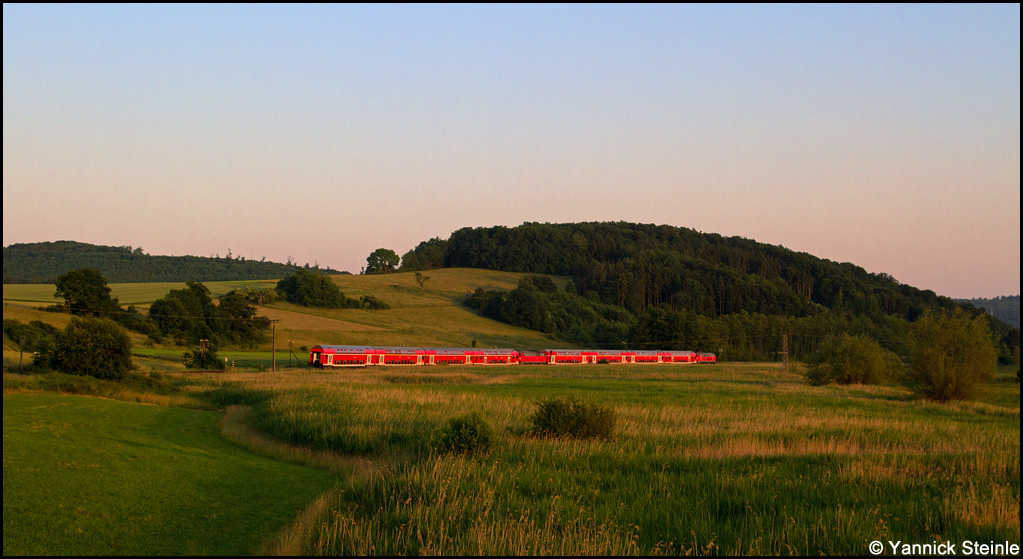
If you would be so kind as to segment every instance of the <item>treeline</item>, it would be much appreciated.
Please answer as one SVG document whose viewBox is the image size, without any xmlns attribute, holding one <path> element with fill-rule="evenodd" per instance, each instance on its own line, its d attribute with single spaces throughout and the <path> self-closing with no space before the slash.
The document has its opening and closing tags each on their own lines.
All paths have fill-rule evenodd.
<svg viewBox="0 0 1023 559">
<path fill-rule="evenodd" d="M 1020 295 L 1014 296 L 1004 296 L 993 298 L 957 299 L 957 301 L 964 303 L 969 303 L 984 310 L 1004 322 L 1016 328 L 1020 328 Z"/>
<path fill-rule="evenodd" d="M 171 256 L 154 256 L 145 253 L 142 248 L 103 246 L 71 241 L 15 244 L 3 248 L 3 283 L 55 283 L 57 277 L 70 271 L 83 268 L 97 269 L 108 281 L 116 283 L 255 280 L 264 279 L 277 279 L 304 269 L 313 269 L 326 273 L 345 273 L 307 264 L 300 266 L 291 262 L 284 264 L 262 260 L 248 260 L 243 257 L 235 257 L 229 252 L 225 257 Z"/>
<path fill-rule="evenodd" d="M 974 317 L 982 313 L 975 306 L 902 284 L 888 274 L 873 274 L 850 263 L 839 263 L 748 239 L 702 233 L 685 228 L 621 223 L 526 224 L 516 227 L 462 228 L 445 240 L 436 238 L 423 242 L 403 256 L 400 271 L 414 271 L 442 267 L 469 267 L 572 277 L 569 289 L 559 294 L 543 290 L 532 280 L 509 293 L 479 291 L 466 301 L 490 318 L 546 332 L 554 338 L 580 343 L 622 343 L 638 348 L 643 346 L 713 351 L 726 350 L 732 359 L 765 359 L 787 349 L 790 355 L 815 352 L 822 338 L 843 334 L 869 336 L 896 353 L 905 352 L 906 326 L 929 312 L 938 315 L 961 309 Z M 1019 345 L 1019 330 L 992 318 L 991 327 L 1004 359 Z"/>
<path fill-rule="evenodd" d="M 836 337 L 859 336 L 875 340 L 881 347 L 899 356 L 909 355 L 911 348 L 910 332 L 913 322 L 891 314 L 874 321 L 868 316 L 820 309 L 804 316 L 791 316 L 741 312 L 713 317 L 684 309 L 675 310 L 665 305 L 647 307 L 637 314 L 621 307 L 603 302 L 592 292 L 585 296 L 579 296 L 572 280 L 560 292 L 551 278 L 536 275 L 524 277 L 512 291 L 478 289 L 467 298 L 466 304 L 488 318 L 546 333 L 550 338 L 583 345 L 620 349 L 651 349 L 704 351 L 717 353 L 722 360 L 741 361 L 768 361 L 780 359 L 785 351 L 790 359 L 809 359 Z M 1001 363 L 1012 364 L 1020 346 L 1019 329 L 1012 329 L 980 313 L 959 310 L 953 311 L 988 320 L 991 327 L 1001 324 L 1002 332 L 992 332 L 990 341 Z"/>
</svg>

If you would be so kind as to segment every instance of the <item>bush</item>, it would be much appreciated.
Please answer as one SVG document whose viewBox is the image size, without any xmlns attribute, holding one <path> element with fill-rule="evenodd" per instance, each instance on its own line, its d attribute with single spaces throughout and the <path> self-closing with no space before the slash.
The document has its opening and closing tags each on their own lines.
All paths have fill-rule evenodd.
<svg viewBox="0 0 1023 559">
<path fill-rule="evenodd" d="M 961 400 L 971 398 L 980 386 L 990 378 L 994 369 L 997 354 L 988 325 L 987 316 L 972 318 L 958 308 L 952 315 L 936 316 L 927 312 L 910 328 L 910 363 L 907 376 L 907 383 L 919 396 L 938 401 Z"/>
<path fill-rule="evenodd" d="M 26 324 L 14 319 L 3 319 L 3 331 L 12 343 L 12 349 L 20 348 L 20 338 L 25 337 L 25 350 L 29 352 L 35 352 L 51 346 L 59 329 L 49 324 L 36 320 Z"/>
<path fill-rule="evenodd" d="M 883 348 L 875 341 L 865 336 L 856 336 L 845 335 L 827 339 L 816 353 L 808 360 L 804 376 L 811 385 L 822 385 L 831 383 L 844 384 L 883 384 L 899 378 L 903 367 L 900 359 L 893 353 Z"/>
<path fill-rule="evenodd" d="M 182 363 L 189 369 L 195 369 L 207 371 L 215 370 L 216 371 L 222 371 L 226 369 L 226 362 L 216 354 L 215 349 L 203 349 L 197 348 L 191 351 L 186 351 L 182 356 Z"/>
<path fill-rule="evenodd" d="M 122 380 L 134 367 L 131 360 L 131 342 L 125 329 L 113 321 L 103 318 L 82 318 L 74 317 L 64 331 L 58 334 L 50 359 L 50 365 L 54 370 L 70 374 L 90 376 L 110 380 Z"/>
<path fill-rule="evenodd" d="M 616 420 L 615 411 L 610 407 L 584 403 L 574 397 L 559 399 L 551 398 L 542 400 L 537 403 L 537 409 L 531 418 L 533 427 L 532 431 L 535 435 L 553 437 L 568 437 L 580 439 L 589 439 L 593 438 L 612 439 Z"/>
<path fill-rule="evenodd" d="M 363 309 L 380 310 L 384 310 L 391 309 L 389 305 L 383 301 L 372 295 L 365 295 L 361 297 L 361 306 Z"/>
<path fill-rule="evenodd" d="M 485 453 L 492 449 L 496 442 L 496 433 L 480 412 L 473 412 L 468 414 L 449 419 L 448 425 L 442 432 L 438 446 L 441 451 L 469 453 Z"/>
</svg>

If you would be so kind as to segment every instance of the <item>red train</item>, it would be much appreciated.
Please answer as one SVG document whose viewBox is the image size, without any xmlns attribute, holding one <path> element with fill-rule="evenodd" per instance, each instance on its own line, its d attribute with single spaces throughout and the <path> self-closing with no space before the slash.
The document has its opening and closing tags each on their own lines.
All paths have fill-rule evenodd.
<svg viewBox="0 0 1023 559">
<path fill-rule="evenodd" d="M 310 365 L 320 367 L 346 367 L 416 365 L 491 365 L 546 364 L 550 365 L 619 363 L 632 364 L 651 364 L 662 363 L 683 364 L 716 363 L 716 356 L 712 353 L 697 353 L 690 351 L 593 350 L 549 349 L 542 354 L 530 355 L 511 349 L 442 348 L 316 345 L 310 351 Z"/>
</svg>

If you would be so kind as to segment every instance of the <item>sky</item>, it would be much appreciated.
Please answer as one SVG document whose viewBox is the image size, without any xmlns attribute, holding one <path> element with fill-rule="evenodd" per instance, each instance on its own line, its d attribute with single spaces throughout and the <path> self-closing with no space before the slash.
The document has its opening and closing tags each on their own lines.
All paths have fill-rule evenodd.
<svg viewBox="0 0 1023 559">
<path fill-rule="evenodd" d="M 1020 294 L 1020 6 L 166 6 L 3 5 L 3 244 L 62 240 L 139 247 L 151 254 L 226 255 L 296 261 L 358 272 L 371 252 L 383 246 L 402 254 L 424 240 L 462 228 L 540 222 L 621 221 L 662 224 L 749 238 L 891 274 L 901 282 L 956 298 Z"/>
</svg>

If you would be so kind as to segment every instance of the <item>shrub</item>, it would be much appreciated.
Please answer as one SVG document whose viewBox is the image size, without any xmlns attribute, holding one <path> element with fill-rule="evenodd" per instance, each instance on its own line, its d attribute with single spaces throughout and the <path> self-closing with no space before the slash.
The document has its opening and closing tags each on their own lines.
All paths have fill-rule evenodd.
<svg viewBox="0 0 1023 559">
<path fill-rule="evenodd" d="M 19 348 L 21 338 L 25 337 L 25 351 L 32 352 L 43 349 L 53 344 L 54 338 L 59 330 L 52 325 L 36 320 L 26 324 L 14 319 L 3 319 L 3 331 L 12 343 L 12 348 Z"/>
<path fill-rule="evenodd" d="M 898 378 L 903 367 L 900 359 L 893 353 L 883 348 L 875 341 L 865 336 L 856 336 L 844 335 L 825 340 L 818 352 L 811 357 L 807 364 L 804 374 L 808 382 L 813 385 L 822 385 L 831 383 L 844 384 L 883 384 Z"/>
<path fill-rule="evenodd" d="M 440 450 L 450 452 L 475 453 L 485 453 L 492 449 L 496 441 L 496 433 L 480 412 L 471 412 L 471 413 L 450 419 L 447 426 L 442 432 L 438 446 Z"/>
<path fill-rule="evenodd" d="M 533 427 L 532 431 L 536 436 L 569 437 L 580 439 L 598 438 L 603 439 L 612 439 L 617 418 L 615 412 L 611 407 L 584 403 L 573 396 L 560 399 L 552 398 L 540 400 L 537 404 L 537 409 L 531 417 Z"/>
<path fill-rule="evenodd" d="M 222 371 L 226 369 L 226 362 L 216 354 L 216 350 L 212 348 L 206 349 L 197 348 L 193 350 L 184 352 L 182 356 L 182 363 L 188 368 L 209 371 L 211 370 Z"/>
<path fill-rule="evenodd" d="M 372 295 L 365 295 L 361 297 L 361 305 L 363 309 L 380 310 L 384 310 L 391 309 L 389 305 L 383 301 Z"/>
<path fill-rule="evenodd" d="M 100 379 L 121 380 L 134 368 L 131 359 L 131 342 L 125 329 L 111 320 L 102 318 L 82 318 L 74 317 L 64 331 L 58 334 L 50 359 L 51 368 L 68 374 L 92 376 Z"/>
<path fill-rule="evenodd" d="M 989 380 L 994 368 L 997 354 L 991 336 L 986 316 L 970 317 L 958 308 L 952 315 L 936 316 L 927 312 L 910 328 L 910 363 L 907 376 L 907 384 L 920 396 L 937 401 L 962 400 L 973 396 L 981 384 Z"/>
</svg>

